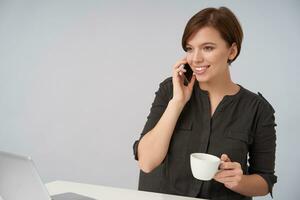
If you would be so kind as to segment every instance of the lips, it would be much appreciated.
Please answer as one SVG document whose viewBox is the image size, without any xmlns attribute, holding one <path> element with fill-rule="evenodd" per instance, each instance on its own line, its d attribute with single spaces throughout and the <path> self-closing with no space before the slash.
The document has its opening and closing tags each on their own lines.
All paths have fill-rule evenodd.
<svg viewBox="0 0 300 200">
<path fill-rule="evenodd" d="M 195 72 L 197 75 L 201 75 L 205 73 L 206 71 L 210 66 L 211 65 L 202 65 L 204 66 L 197 67 L 195 68 Z"/>
</svg>

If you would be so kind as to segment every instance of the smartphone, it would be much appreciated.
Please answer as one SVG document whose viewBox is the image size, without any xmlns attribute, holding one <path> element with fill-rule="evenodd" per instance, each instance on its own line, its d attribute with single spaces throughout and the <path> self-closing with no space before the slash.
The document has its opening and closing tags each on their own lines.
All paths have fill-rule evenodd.
<svg viewBox="0 0 300 200">
<path fill-rule="evenodd" d="M 186 71 L 184 74 L 184 84 L 186 87 L 191 80 L 193 75 L 193 72 L 189 64 L 187 62 L 185 65 L 184 63 L 184 68 Z"/>
</svg>

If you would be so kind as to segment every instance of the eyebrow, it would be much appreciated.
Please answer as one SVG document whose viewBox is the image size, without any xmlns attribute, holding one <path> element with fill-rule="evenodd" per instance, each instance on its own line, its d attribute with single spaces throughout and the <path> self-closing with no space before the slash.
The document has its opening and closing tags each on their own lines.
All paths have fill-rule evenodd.
<svg viewBox="0 0 300 200">
<path fill-rule="evenodd" d="M 217 45 L 215 43 L 211 42 L 207 42 L 203 43 L 200 45 L 198 46 L 211 45 Z M 191 44 L 187 43 L 186 46 L 193 46 Z"/>
</svg>

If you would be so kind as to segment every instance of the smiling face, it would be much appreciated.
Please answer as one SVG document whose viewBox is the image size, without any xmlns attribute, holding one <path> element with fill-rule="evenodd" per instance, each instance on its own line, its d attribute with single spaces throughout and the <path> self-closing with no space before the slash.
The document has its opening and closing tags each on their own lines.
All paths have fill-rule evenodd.
<svg viewBox="0 0 300 200">
<path fill-rule="evenodd" d="M 227 76 L 228 66 L 228 60 L 232 60 L 236 56 L 237 50 L 235 43 L 231 46 L 222 38 L 220 34 L 215 28 L 211 27 L 203 27 L 194 34 L 187 42 L 186 48 L 187 52 L 187 61 L 196 75 L 196 79 L 200 82 L 211 82 L 216 80 L 219 78 L 224 79 L 224 76 Z"/>
</svg>

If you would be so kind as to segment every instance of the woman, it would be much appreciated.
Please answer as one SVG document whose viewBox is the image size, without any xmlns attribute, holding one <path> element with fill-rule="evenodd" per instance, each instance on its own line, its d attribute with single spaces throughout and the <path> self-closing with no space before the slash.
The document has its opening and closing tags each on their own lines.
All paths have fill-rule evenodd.
<svg viewBox="0 0 300 200">
<path fill-rule="evenodd" d="M 272 192 L 272 188 L 277 179 L 274 174 L 276 141 L 274 111 L 271 105 L 263 98 L 261 94 L 257 95 L 230 80 L 230 64 L 239 56 L 243 35 L 242 29 L 235 15 L 228 8 L 222 7 L 218 8 L 207 8 L 194 15 L 187 24 L 182 39 L 182 46 L 187 55 L 173 66 L 173 75 L 161 83 L 152 106 L 149 116 L 139 140 L 134 143 L 134 153 L 141 169 L 139 184 L 139 189 L 143 190 L 210 199 L 253 199 L 250 197 L 265 195 Z M 190 166 L 190 153 L 201 152 L 212 154 L 221 158 L 220 170 L 211 181 L 200 181 L 193 177 Z M 186 71 L 183 66 L 187 62 L 190 66 L 194 73 L 192 78 L 188 85 L 184 86 L 184 75 Z"/>
</svg>

